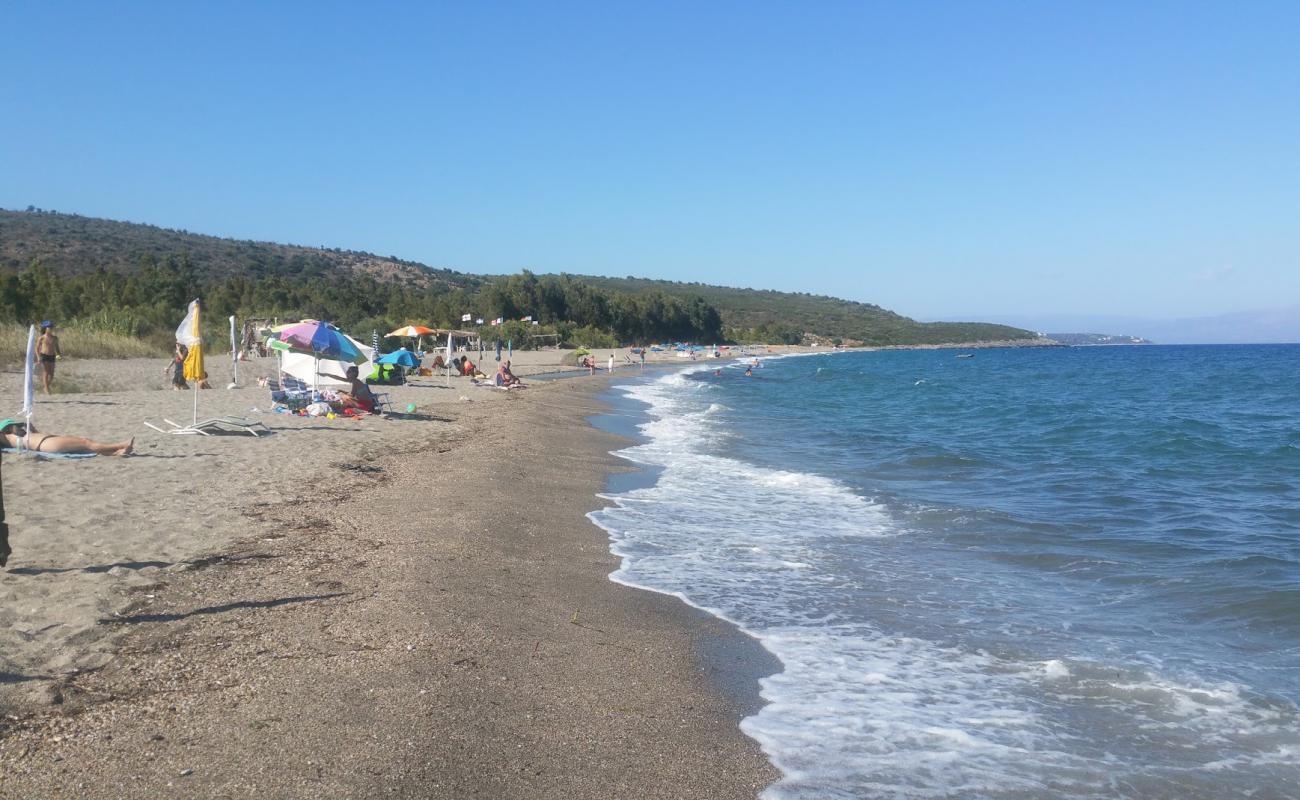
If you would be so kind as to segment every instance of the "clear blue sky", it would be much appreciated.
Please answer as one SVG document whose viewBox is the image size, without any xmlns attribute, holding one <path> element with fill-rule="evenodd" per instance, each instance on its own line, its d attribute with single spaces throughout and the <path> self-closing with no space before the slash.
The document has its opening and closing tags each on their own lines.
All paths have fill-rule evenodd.
<svg viewBox="0 0 1300 800">
<path fill-rule="evenodd" d="M 370 250 L 470 272 L 556 271 L 643 276 L 824 293 L 873 302 L 917 318 L 989 318 L 1029 312 L 1167 317 L 1203 315 L 1300 303 L 1300 2 L 1014 2 L 399 4 L 371 3 L 32 3 L 0 6 L 0 207 L 41 207 L 235 237 Z"/>
</svg>

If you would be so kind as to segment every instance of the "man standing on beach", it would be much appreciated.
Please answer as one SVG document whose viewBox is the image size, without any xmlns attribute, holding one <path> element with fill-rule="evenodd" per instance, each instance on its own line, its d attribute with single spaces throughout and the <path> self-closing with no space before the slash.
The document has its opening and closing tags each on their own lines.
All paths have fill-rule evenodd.
<svg viewBox="0 0 1300 800">
<path fill-rule="evenodd" d="M 46 320 L 41 323 L 42 332 L 36 343 L 36 349 L 37 361 L 41 364 L 43 371 L 43 381 L 44 393 L 47 395 L 51 394 L 51 386 L 54 375 L 56 361 L 61 355 L 58 338 L 53 332 L 54 325 L 52 321 Z"/>
</svg>

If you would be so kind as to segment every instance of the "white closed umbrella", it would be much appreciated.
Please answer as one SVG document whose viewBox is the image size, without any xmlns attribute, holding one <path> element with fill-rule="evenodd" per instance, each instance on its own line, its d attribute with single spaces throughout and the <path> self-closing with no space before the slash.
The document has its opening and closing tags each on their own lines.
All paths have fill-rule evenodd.
<svg viewBox="0 0 1300 800">
<path fill-rule="evenodd" d="M 36 326 L 30 324 L 26 352 L 23 389 L 23 399 L 21 412 L 24 418 L 28 431 L 30 431 L 34 410 L 34 373 Z M 19 438 L 20 447 L 26 442 L 25 437 Z"/>
<path fill-rule="evenodd" d="M 237 374 L 239 355 L 239 349 L 236 332 L 236 319 L 234 315 L 229 316 L 230 330 L 230 337 L 232 352 L 232 381 L 228 388 L 232 389 L 238 387 L 238 379 Z"/>
<path fill-rule="evenodd" d="M 446 386 L 450 387 L 450 374 L 453 349 L 453 338 L 450 331 L 448 334 L 445 359 L 447 372 Z"/>
</svg>

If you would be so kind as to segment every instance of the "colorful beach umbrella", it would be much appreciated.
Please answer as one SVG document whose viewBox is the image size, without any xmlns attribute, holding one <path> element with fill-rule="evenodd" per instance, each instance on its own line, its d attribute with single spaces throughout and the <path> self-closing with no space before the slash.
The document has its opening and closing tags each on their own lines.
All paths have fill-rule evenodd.
<svg viewBox="0 0 1300 800">
<path fill-rule="evenodd" d="M 271 348 L 282 351 L 309 354 L 321 359 L 341 361 L 359 365 L 366 362 L 367 358 L 349 338 L 336 328 L 328 323 L 312 320 L 305 320 L 282 329 L 271 343 Z"/>
<path fill-rule="evenodd" d="M 423 326 L 413 325 L 408 325 L 386 334 L 386 337 L 406 337 L 415 338 L 420 336 L 436 334 L 435 330 Z"/>
<path fill-rule="evenodd" d="M 313 372 L 313 396 L 318 386 L 319 364 L 321 360 L 337 361 L 357 365 L 365 364 L 369 358 L 346 335 L 328 323 L 312 320 L 306 320 L 286 327 L 277 334 L 278 338 L 270 343 L 273 350 L 311 355 L 316 360 Z"/>
</svg>

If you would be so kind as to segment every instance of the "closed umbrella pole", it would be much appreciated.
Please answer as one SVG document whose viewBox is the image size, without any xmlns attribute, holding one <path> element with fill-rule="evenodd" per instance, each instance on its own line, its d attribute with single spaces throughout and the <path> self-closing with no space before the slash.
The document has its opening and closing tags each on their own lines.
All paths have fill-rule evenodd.
<svg viewBox="0 0 1300 800">
<path fill-rule="evenodd" d="M 237 374 L 239 355 L 236 332 L 236 319 L 234 315 L 229 316 L 230 330 L 230 337 L 232 352 L 232 380 L 230 388 L 236 388 L 238 384 L 238 378 Z"/>
<path fill-rule="evenodd" d="M 25 359 L 22 412 L 28 430 L 30 433 L 34 409 L 34 371 L 36 330 L 36 325 L 30 325 Z M 19 449 L 21 450 L 25 444 L 27 437 L 18 437 Z"/>
<path fill-rule="evenodd" d="M 206 379 L 202 345 L 200 319 L 200 300 L 196 299 L 189 304 L 188 313 L 176 330 L 176 341 L 187 346 L 189 350 L 183 366 L 183 377 L 194 382 L 193 411 L 192 426 L 197 424 L 197 405 L 199 391 Z"/>
</svg>

